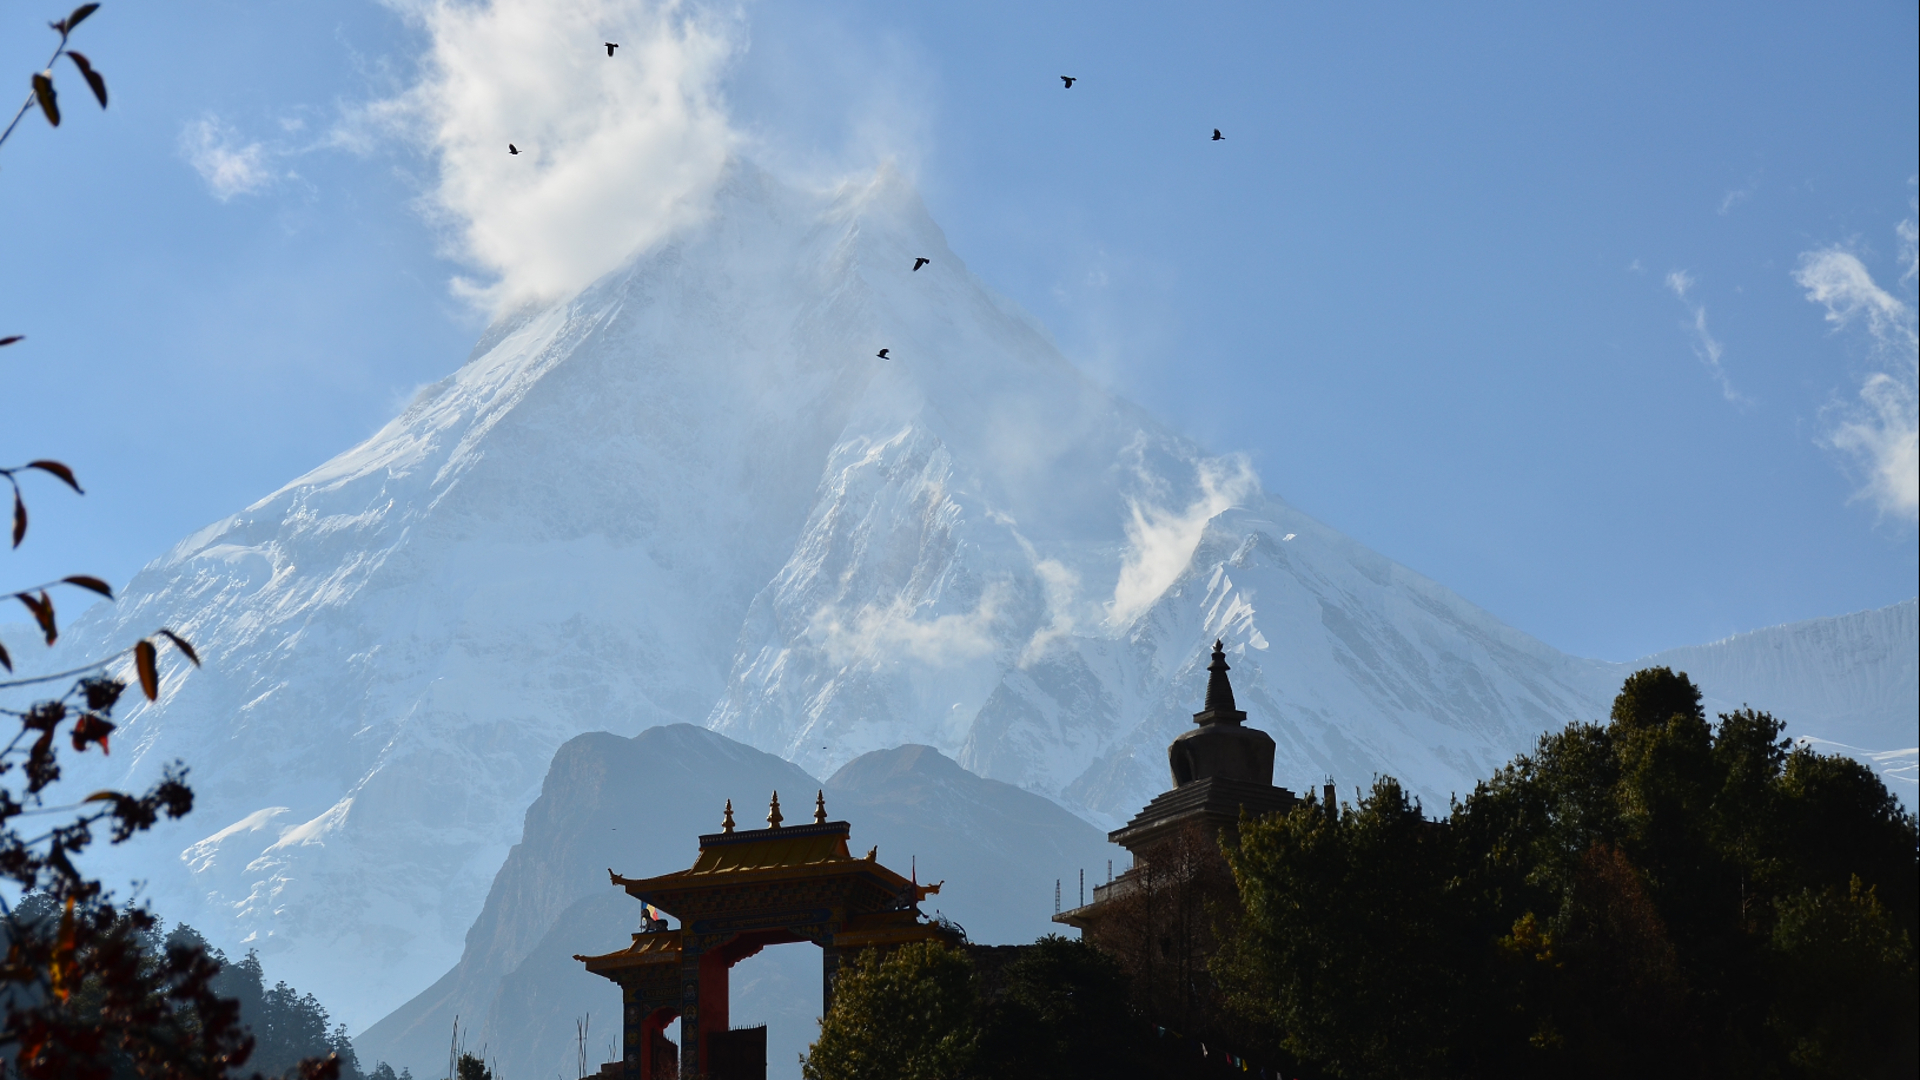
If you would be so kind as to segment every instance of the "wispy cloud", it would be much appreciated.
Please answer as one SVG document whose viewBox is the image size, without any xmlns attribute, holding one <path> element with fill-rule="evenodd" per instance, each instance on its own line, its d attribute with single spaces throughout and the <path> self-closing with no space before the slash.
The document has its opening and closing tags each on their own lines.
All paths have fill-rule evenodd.
<svg viewBox="0 0 1920 1080">
<path fill-rule="evenodd" d="M 920 619 L 916 603 L 902 596 L 887 604 L 866 604 L 849 613 L 837 605 L 824 606 L 810 619 L 809 636 L 823 647 L 833 665 L 842 665 L 884 654 L 940 666 L 985 656 L 999 647 L 993 632 L 1007 591 L 1002 584 L 989 585 L 972 610 Z"/>
<path fill-rule="evenodd" d="M 1692 317 L 1690 321 L 1681 325 L 1692 335 L 1695 354 L 1720 386 L 1724 398 L 1731 403 L 1744 405 L 1750 402 L 1735 390 L 1722 364 L 1725 349 L 1709 332 L 1705 305 L 1691 299 L 1690 293 L 1698 282 L 1688 271 L 1676 269 L 1666 275 L 1665 284 L 1690 310 Z"/>
<path fill-rule="evenodd" d="M 497 308 L 533 298 L 562 295 L 594 280 L 698 214 L 737 140 L 717 87 L 743 36 L 739 21 L 677 0 L 389 0 L 425 29 L 428 43 L 419 82 L 397 97 L 375 104 L 360 118 L 406 135 L 432 155 L 439 171 L 428 202 L 453 233 L 457 253 L 492 279 L 457 283 L 468 296 Z M 615 56 L 606 56 L 602 41 L 619 43 Z"/>
<path fill-rule="evenodd" d="M 210 114 L 183 126 L 179 139 L 180 152 L 206 183 L 214 196 L 224 202 L 238 195 L 252 194 L 263 190 L 277 178 L 268 165 L 269 150 L 259 141 L 243 143 L 237 132 L 217 117 Z"/>
<path fill-rule="evenodd" d="M 1743 187 L 1727 191 L 1720 202 L 1717 212 L 1719 216 L 1726 216 L 1739 204 L 1751 198 L 1757 193 L 1759 186 L 1758 178 L 1749 180 Z"/>
<path fill-rule="evenodd" d="M 1240 454 L 1227 457 L 1203 460 L 1197 465 L 1198 495 L 1183 507 L 1170 507 L 1159 501 L 1166 493 L 1154 492 L 1147 497 L 1130 500 L 1130 519 L 1125 526 L 1128 546 L 1112 600 L 1107 606 L 1109 622 L 1123 627 L 1154 603 L 1188 566 L 1206 526 L 1213 517 L 1252 496 L 1259 490 L 1259 481 L 1248 460 Z"/>
<path fill-rule="evenodd" d="M 1822 440 L 1849 460 L 1863 480 L 1854 497 L 1872 502 L 1883 517 L 1898 517 L 1913 525 L 1920 517 L 1920 337 L 1914 304 L 1879 287 L 1859 257 L 1837 245 L 1803 253 L 1794 277 L 1810 301 L 1823 306 L 1836 332 L 1855 326 L 1866 332 L 1873 368 L 1862 379 L 1854 399 L 1833 402 L 1822 414 L 1828 425 Z M 1898 225 L 1903 271 L 1898 283 L 1904 287 L 1916 280 L 1916 228 L 1912 218 Z"/>
</svg>

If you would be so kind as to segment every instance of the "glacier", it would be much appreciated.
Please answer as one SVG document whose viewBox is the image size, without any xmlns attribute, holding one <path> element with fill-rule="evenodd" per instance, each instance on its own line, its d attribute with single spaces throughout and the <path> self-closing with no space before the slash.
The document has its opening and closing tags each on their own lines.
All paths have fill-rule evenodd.
<svg viewBox="0 0 1920 1080">
<path fill-rule="evenodd" d="M 695 723 L 824 777 L 865 753 L 921 743 L 979 775 L 1041 795 L 1105 828 L 1165 788 L 1164 746 L 1192 712 L 1208 645 L 1225 640 L 1242 706 L 1278 743 L 1276 783 L 1355 786 L 1392 772 L 1435 810 L 1551 727 L 1601 715 L 1628 666 L 1564 655 L 1266 493 L 1224 429 L 1188 439 L 1082 375 L 1040 325 L 969 272 L 904 177 L 892 169 L 824 191 L 799 188 L 736 160 L 699 222 L 572 297 L 511 312 L 490 326 L 465 362 L 369 439 L 234 515 L 188 537 L 71 626 L 49 665 L 101 653 L 165 624 L 197 643 L 205 668 L 170 659 L 161 700 L 127 710 L 113 758 L 70 771 L 72 784 L 141 784 L 174 758 L 189 762 L 200 801 L 192 817 L 148 843 L 104 852 L 95 866 L 230 951 L 259 948 L 271 974 L 315 994 L 356 1030 L 386 1015 L 453 967 L 557 750 L 576 735 Z M 1778 690 L 1838 726 L 1793 731 L 1879 752 L 1913 746 L 1914 607 L 1911 602 L 1873 616 L 1878 652 L 1816 631 L 1702 648 L 1714 701 Z M 1867 666 L 1875 690 L 1850 713 L 1829 699 Z"/>
</svg>

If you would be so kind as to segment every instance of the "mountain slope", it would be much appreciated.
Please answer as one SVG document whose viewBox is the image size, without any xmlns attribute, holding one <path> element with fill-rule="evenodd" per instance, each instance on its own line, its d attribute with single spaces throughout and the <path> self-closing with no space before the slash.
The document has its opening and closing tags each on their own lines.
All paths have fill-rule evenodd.
<svg viewBox="0 0 1920 1080">
<path fill-rule="evenodd" d="M 577 1020 L 592 1015 L 618 1038 L 619 992 L 602 978 L 587 974 L 572 955 L 618 949 L 638 923 L 639 904 L 606 881 L 608 866 L 634 877 L 691 866 L 699 833 L 717 831 L 722 801 L 730 797 L 744 826 L 764 811 L 768 791 L 781 790 L 796 817 L 815 788 L 823 788 L 831 816 L 851 822 L 856 847 L 878 846 L 887 865 L 918 865 L 928 879 L 947 881 L 936 903 L 983 942 L 1028 941 L 1049 930 L 1053 882 L 1083 869 L 1104 871 L 1105 836 L 1040 796 L 971 774 L 926 746 L 864 754 L 821 785 L 791 764 L 703 729 L 673 724 L 626 738 L 597 732 L 564 743 L 525 819 L 524 832 L 497 873 L 458 963 L 442 979 L 355 1039 L 359 1055 L 425 1074 L 443 1058 L 450 1024 L 463 1016 L 472 1045 L 489 1044 L 505 1075 L 542 1075 L 573 1066 Z M 810 945 L 771 949 L 736 969 L 734 1017 L 769 1021 L 773 1075 L 783 1075 L 811 1039 L 820 1002 L 820 958 Z"/>
<path fill-rule="evenodd" d="M 1267 495 L 1241 460 L 1215 457 L 1079 375 L 1041 328 L 972 276 L 898 173 L 826 192 L 797 191 L 737 162 L 704 221 L 573 297 L 520 312 L 489 328 L 466 363 L 364 444 L 186 540 L 70 628 L 54 664 L 168 624 L 196 641 L 207 666 L 170 673 L 162 701 L 130 709 L 113 759 L 72 776 L 73 785 L 138 784 L 176 756 L 192 763 L 200 800 L 191 819 L 101 864 L 231 951 L 251 947 L 357 1028 L 399 1007 L 455 965 L 555 752 L 576 734 L 695 722 L 823 776 L 865 753 L 915 743 L 1108 825 L 1165 787 L 1163 744 L 1197 706 L 1195 667 L 1216 635 L 1226 640 L 1251 716 L 1281 743 L 1280 782 L 1364 784 L 1374 771 L 1394 771 L 1434 806 L 1552 726 L 1601 715 L 1623 669 L 1562 655 Z"/>
<path fill-rule="evenodd" d="M 560 958 L 617 948 L 639 921 L 634 901 L 608 886 L 606 869 L 641 866 L 680 868 L 691 864 L 699 833 L 718 831 L 724 802 L 731 797 L 745 822 L 773 791 L 785 790 L 790 801 L 803 799 L 818 787 L 814 779 L 792 764 L 689 725 L 654 727 L 631 739 L 599 731 L 573 737 L 555 753 L 538 796 L 526 812 L 521 839 L 507 854 L 467 935 L 458 963 L 430 986 L 356 1040 L 364 1057 L 421 1068 L 444 1054 L 448 1030 L 457 1016 L 473 1031 L 476 1044 L 494 1034 L 501 981 L 538 953 L 542 938 L 557 930 L 571 942 Z M 570 1042 L 575 1017 L 586 1016 L 603 981 L 572 965 L 578 979 L 567 980 L 554 1006 L 581 1005 L 559 1017 Z M 518 1066 L 526 1063 L 510 1050 L 501 1061 Z M 510 1046 L 509 1040 L 493 1039 L 491 1046 Z M 602 1000 L 599 1010 L 617 1016 Z"/>
<path fill-rule="evenodd" d="M 1702 689 L 1711 711 L 1724 711 L 1750 704 L 1789 720 L 1794 734 L 1879 750 L 1915 746 L 1920 720 L 1920 601 L 1910 600 L 1883 608 L 1765 628 L 1704 645 L 1668 650 L 1643 659 L 1637 666 L 1664 665 L 1687 671 Z"/>
</svg>

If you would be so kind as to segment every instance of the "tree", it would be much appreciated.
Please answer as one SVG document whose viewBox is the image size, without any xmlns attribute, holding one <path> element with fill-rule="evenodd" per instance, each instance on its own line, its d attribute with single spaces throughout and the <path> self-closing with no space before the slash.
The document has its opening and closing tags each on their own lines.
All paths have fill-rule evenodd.
<svg viewBox="0 0 1920 1080">
<path fill-rule="evenodd" d="M 1229 853 L 1242 903 L 1240 928 L 1214 961 L 1235 1011 L 1274 1029 L 1309 1065 L 1338 1076 L 1641 1077 L 1912 1076 L 1920 1037 L 1913 997 L 1919 826 L 1871 771 L 1853 760 L 1788 749 L 1780 720 L 1748 708 L 1708 721 L 1687 675 L 1656 667 L 1627 678 L 1606 724 L 1569 724 L 1483 782 L 1441 822 L 1426 822 L 1387 779 L 1355 810 L 1335 818 L 1305 810 L 1245 823 Z"/>
<path fill-rule="evenodd" d="M 805 1080 L 956 1080 L 966 1074 L 976 1051 L 975 1017 L 977 1004 L 971 965 L 963 952 L 938 942 L 915 942 L 880 956 L 880 950 L 864 950 L 838 973 L 831 1010 L 820 1021 L 820 1035 L 801 1063 Z"/>
<path fill-rule="evenodd" d="M 13 1069 L 25 1077 L 104 1080 L 125 1066 L 144 1076 L 222 1078 L 249 1059 L 253 1043 L 239 1025 L 239 1006 L 212 989 L 220 968 L 199 942 L 161 940 L 154 917 L 140 909 L 116 909 L 100 882 L 85 875 L 74 863 L 102 827 L 116 845 L 151 827 L 163 815 L 178 819 L 193 807 L 184 767 L 174 762 L 145 794 L 97 791 L 72 806 L 46 807 L 42 794 L 61 776 L 58 742 L 64 735 L 75 753 L 109 752 L 114 708 L 132 677 L 149 700 L 158 700 L 160 648 L 173 648 L 195 665 L 200 661 L 188 641 L 163 628 L 114 654 L 54 675 L 0 681 L 0 692 L 72 681 L 62 694 L 1 711 L 20 720 L 20 729 L 0 751 L 0 875 L 44 902 L 38 911 L 0 910 L 0 932 L 8 949 L 0 971 L 0 1050 L 11 1053 Z M 104 80 L 86 56 L 69 48 L 71 35 L 100 5 L 88 2 L 50 26 L 59 39 L 45 69 L 30 76 L 31 94 L 0 136 L 3 145 L 35 105 L 52 126 L 61 122 L 53 68 L 64 55 L 104 109 L 109 101 Z M 5 593 L 26 607 L 49 647 L 59 636 L 53 591 L 72 587 L 112 598 L 108 584 L 89 575 L 73 575 Z M 17 549 L 27 536 L 29 518 L 20 480 L 29 475 L 49 476 L 83 494 L 74 472 L 62 462 L 41 459 L 0 470 L 13 492 L 11 543 Z M 339 1059 L 302 1062 L 303 1076 L 338 1076 Z M 53 824 L 25 836 L 21 818 L 51 813 Z M 13 672 L 13 659 L 0 645 L 0 669 Z M 18 346 L 21 334 L 0 336 L 0 347 Z"/>
<path fill-rule="evenodd" d="M 1783 900 L 1771 940 L 1781 992 L 1769 1019 L 1786 1045 L 1788 1059 L 1808 1076 L 1821 1078 L 1910 1077 L 1920 1073 L 1920 1041 L 1912 1018 L 1919 1010 L 1913 937 L 1901 929 L 1876 894 L 1855 875 L 1845 889 L 1804 890 Z"/>
<path fill-rule="evenodd" d="M 45 68 L 31 77 L 31 92 L 5 130 L 0 132 L 0 144 L 4 144 L 27 113 L 37 105 L 51 126 L 57 127 L 61 119 L 54 82 L 54 69 L 60 57 L 65 56 L 80 73 L 102 109 L 107 108 L 108 94 L 103 77 L 95 70 L 86 56 L 68 47 L 70 34 L 101 5 L 95 3 L 87 3 L 78 7 L 64 19 L 49 24 L 60 38 Z M 19 338 L 0 339 L 0 345 L 10 344 Z"/>
<path fill-rule="evenodd" d="M 1005 971 L 1005 990 L 994 1000 L 982 1002 L 981 1032 L 974 1074 L 1011 1080 L 1081 1075 L 1115 1078 L 1141 1075 L 1141 1057 L 1150 1051 L 1144 1039 L 1145 1027 L 1131 1011 L 1128 974 L 1114 957 L 1081 940 L 1047 934 L 1030 947 Z"/>
<path fill-rule="evenodd" d="M 1219 996 L 1206 962 L 1222 939 L 1232 935 L 1231 925 L 1238 912 L 1238 897 L 1214 829 L 1199 822 L 1175 828 L 1142 854 L 1138 865 L 1126 875 L 1125 887 L 1107 901 L 1111 916 L 1102 923 L 1100 942 L 1130 975 L 1133 1005 L 1143 1019 L 1194 1036 L 1211 1036 L 1221 1017 Z"/>
<path fill-rule="evenodd" d="M 1336 816 L 1310 801 L 1286 814 L 1241 823 L 1238 844 L 1227 852 L 1243 905 L 1241 932 L 1213 963 L 1232 1009 L 1260 1025 L 1283 1033 L 1282 1049 L 1341 1075 L 1400 1077 L 1463 1074 L 1457 1063 L 1462 1049 L 1453 1045 L 1455 1005 L 1463 1001 L 1469 967 L 1456 946 L 1462 920 L 1448 888 L 1451 835 L 1427 819 L 1392 778 L 1380 778 L 1358 805 Z"/>
</svg>

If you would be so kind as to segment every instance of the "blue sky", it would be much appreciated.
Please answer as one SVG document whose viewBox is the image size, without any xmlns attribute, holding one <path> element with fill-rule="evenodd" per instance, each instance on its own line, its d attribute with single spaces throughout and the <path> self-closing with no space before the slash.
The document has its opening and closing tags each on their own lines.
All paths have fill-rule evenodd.
<svg viewBox="0 0 1920 1080">
<path fill-rule="evenodd" d="M 1920 153 L 1914 4 L 868 4 L 765 1 L 689 11 L 722 50 L 706 89 L 736 148 L 793 177 L 821 180 L 899 162 L 974 271 L 1050 325 L 1070 358 L 1216 451 L 1246 450 L 1270 490 L 1563 650 L 1617 660 L 1775 623 L 1879 606 L 1917 593 L 1911 462 L 1875 487 L 1873 448 L 1912 446 L 1912 231 Z M 108 2 L 75 36 L 113 91 L 105 113 L 60 69 L 67 122 L 56 132 L 32 116 L 0 151 L 0 331 L 29 337 L 0 354 L 0 458 L 62 457 L 90 487 L 85 500 L 33 485 L 34 530 L 7 570 L 16 584 L 82 570 L 120 581 L 187 534 L 247 504 L 376 430 L 415 390 L 461 363 L 486 317 L 449 283 L 488 278 L 442 198 L 448 166 L 414 128 L 377 121 L 417 88 L 438 27 L 430 3 L 236 1 L 163 5 Z M 44 63 L 56 8 L 13 0 L 0 10 L 0 83 Z M 550 9 L 623 35 L 639 0 L 555 0 Z M 1879 412 L 1859 397 L 1878 375 Z"/>
</svg>

